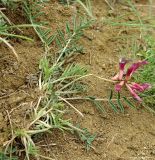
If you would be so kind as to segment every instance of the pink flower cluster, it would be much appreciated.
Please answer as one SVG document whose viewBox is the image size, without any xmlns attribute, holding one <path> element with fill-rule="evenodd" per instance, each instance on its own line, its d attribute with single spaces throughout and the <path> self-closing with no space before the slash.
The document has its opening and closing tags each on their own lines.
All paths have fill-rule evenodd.
<svg viewBox="0 0 155 160">
<path fill-rule="evenodd" d="M 136 83 L 134 82 L 130 82 L 130 80 L 134 72 L 140 67 L 146 64 L 148 64 L 148 62 L 144 60 L 145 61 L 138 61 L 137 63 L 133 63 L 127 70 L 125 73 L 125 65 L 130 61 L 123 58 L 122 58 L 119 63 L 119 73 L 118 73 L 111 79 L 114 80 L 119 81 L 119 83 L 115 85 L 115 90 L 119 92 L 124 85 L 125 85 L 133 97 L 137 100 L 141 102 L 143 100 L 138 96 L 137 92 L 142 92 L 146 90 L 147 89 L 151 88 L 151 85 L 147 83 L 141 84 Z"/>
</svg>

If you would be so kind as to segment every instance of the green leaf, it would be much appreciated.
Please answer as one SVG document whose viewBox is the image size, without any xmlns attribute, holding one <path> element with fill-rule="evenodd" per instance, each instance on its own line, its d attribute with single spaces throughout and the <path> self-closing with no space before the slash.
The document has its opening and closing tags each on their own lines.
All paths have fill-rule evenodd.
<svg viewBox="0 0 155 160">
<path fill-rule="evenodd" d="M 120 93 L 118 91 L 117 102 L 121 112 L 124 113 L 124 108 L 120 100 Z"/>
<path fill-rule="evenodd" d="M 88 130 L 87 128 L 85 128 L 81 129 L 85 132 L 81 132 L 77 131 L 77 133 L 79 137 L 81 140 L 81 141 L 85 142 L 87 152 L 91 147 L 92 145 L 92 143 L 96 137 L 97 134 L 95 133 L 96 134 L 91 134 Z M 79 124 L 78 127 L 79 129 Z"/>
<path fill-rule="evenodd" d="M 101 103 L 100 102 L 95 100 L 97 98 L 93 97 L 88 97 L 91 102 L 96 106 L 97 110 L 98 110 L 103 113 L 105 112 L 105 110 Z"/>
<path fill-rule="evenodd" d="M 63 30 L 57 29 L 57 32 L 59 36 L 59 40 L 61 37 L 61 41 L 62 41 L 65 46 L 67 42 L 68 41 L 66 41 L 64 33 L 61 31 Z"/>
<path fill-rule="evenodd" d="M 69 34 L 71 33 L 70 26 L 68 22 L 66 22 L 66 33 Z"/>
<path fill-rule="evenodd" d="M 117 113 L 118 113 L 117 105 L 116 107 L 111 100 L 110 102 L 109 100 L 109 103 L 114 111 Z"/>
<path fill-rule="evenodd" d="M 124 96 L 123 98 L 124 100 L 129 106 L 130 107 L 135 109 L 136 108 L 134 104 L 132 103 Z"/>
<path fill-rule="evenodd" d="M 63 46 L 59 38 L 57 36 L 55 39 L 56 43 L 59 48 L 63 48 Z"/>
<path fill-rule="evenodd" d="M 109 100 L 111 100 L 113 95 L 112 89 L 110 92 Z"/>
<path fill-rule="evenodd" d="M 116 105 L 112 103 L 114 102 L 111 101 L 113 94 L 112 90 L 111 89 L 109 99 L 109 103 L 113 110 L 117 113 L 118 113 L 118 110 Z"/>
</svg>

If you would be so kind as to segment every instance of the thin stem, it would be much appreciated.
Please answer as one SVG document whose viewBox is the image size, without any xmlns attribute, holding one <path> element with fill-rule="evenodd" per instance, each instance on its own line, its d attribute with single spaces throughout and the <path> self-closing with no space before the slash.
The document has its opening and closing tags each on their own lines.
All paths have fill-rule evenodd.
<svg viewBox="0 0 155 160">
<path fill-rule="evenodd" d="M 52 108 L 50 109 L 43 114 L 39 116 L 27 126 L 27 130 L 28 129 L 37 121 L 42 117 L 47 114 L 52 110 L 54 109 Z"/>
<path fill-rule="evenodd" d="M 44 159 L 51 160 L 55 160 L 55 159 L 48 157 L 38 154 L 36 155 Z"/>
<path fill-rule="evenodd" d="M 33 27 L 37 27 L 45 29 L 50 29 L 48 27 L 36 24 L 20 24 L 22 25 L 17 25 L 7 26 L 5 27 L 9 29 L 16 28 L 22 28 Z"/>
<path fill-rule="evenodd" d="M 64 98 L 68 101 L 77 100 L 90 100 L 90 98 L 88 97 L 72 97 L 70 98 Z M 107 98 L 95 98 L 96 101 L 103 101 L 107 102 L 110 100 Z M 151 95 L 149 96 L 140 96 L 143 97 L 155 97 L 155 95 Z M 128 99 L 133 99 L 133 97 L 125 97 Z M 116 101 L 119 99 L 111 99 L 111 101 Z M 120 100 L 123 100 L 125 98 L 120 98 Z"/>
<path fill-rule="evenodd" d="M 6 154 L 10 144 L 12 144 L 14 140 L 17 136 L 14 135 L 11 139 L 12 140 L 7 141 L 7 143 L 2 146 L 5 146 L 6 145 L 4 153 Z"/>
<path fill-rule="evenodd" d="M 81 92 L 76 90 L 74 91 L 63 91 L 65 92 L 61 91 L 63 92 L 59 91 L 61 92 L 57 91 L 59 92 L 56 91 L 57 96 L 58 95 L 63 94 L 72 94 L 79 93 Z"/>
<path fill-rule="evenodd" d="M 28 16 L 29 14 L 29 19 L 35 31 L 42 42 L 44 45 L 45 43 L 45 42 L 41 35 L 37 29 L 37 24 L 36 26 L 34 22 L 33 21 L 33 20 L 30 10 L 29 12 Z"/>
<path fill-rule="evenodd" d="M 64 98 L 67 100 L 72 100 L 70 101 L 75 100 L 90 100 L 90 98 L 88 97 L 73 97 L 71 98 Z M 99 101 L 108 101 L 108 99 L 106 98 L 97 98 L 94 100 Z"/>
<path fill-rule="evenodd" d="M 19 61 L 19 59 L 18 55 L 15 50 L 11 44 L 6 41 L 8 40 L 4 40 L 6 39 L 0 37 L 0 41 L 4 42 L 12 51 L 14 54 L 17 60 Z"/>
<path fill-rule="evenodd" d="M 140 7 L 148 7 L 155 8 L 155 5 L 150 5 L 152 4 L 148 5 L 140 4 L 135 4 L 135 6 Z"/>
<path fill-rule="evenodd" d="M 42 97 L 39 97 L 35 110 L 36 112 L 38 110 Z"/>
<path fill-rule="evenodd" d="M 86 11 L 91 18 L 94 18 L 91 11 L 91 6 L 87 6 L 80 0 L 76 0 Z M 89 3 L 88 5 L 90 5 Z"/>
<path fill-rule="evenodd" d="M 27 160 L 30 160 L 29 156 L 27 143 L 28 143 L 26 139 L 26 137 L 22 137 L 21 139 L 22 139 L 24 147 L 25 147 L 26 156 Z"/>
<path fill-rule="evenodd" d="M 105 1 L 112 11 L 113 9 L 114 11 L 114 9 L 111 4 L 110 4 L 108 0 L 105 0 Z"/>
<path fill-rule="evenodd" d="M 69 79 L 74 78 L 79 76 L 81 75 L 77 75 L 73 76 L 63 77 L 51 82 L 52 84 L 56 83 L 60 81 L 62 81 L 66 79 Z"/>
<path fill-rule="evenodd" d="M 26 40 L 33 42 L 33 39 L 29 38 L 25 36 L 13 34 L 8 33 L 4 32 L 0 32 L 1 35 L 10 36 L 10 37 L 14 37 Z"/>
<path fill-rule="evenodd" d="M 92 74 L 88 74 L 83 76 L 82 76 L 72 81 L 60 89 L 59 91 L 61 91 L 69 86 L 75 82 L 86 77 L 93 76 L 99 79 L 109 82 L 116 83 L 117 81 L 110 80 L 102 77 L 97 76 L 97 75 Z"/>
<path fill-rule="evenodd" d="M 58 58 L 56 62 L 56 64 L 57 64 L 66 50 L 74 36 L 77 34 L 74 32 L 66 44 L 66 45 L 61 52 L 61 53 Z"/>
<path fill-rule="evenodd" d="M 93 76 L 99 79 L 109 82 L 116 83 L 118 81 L 115 81 L 101 77 L 93 74 L 90 74 L 90 76 Z"/>
<path fill-rule="evenodd" d="M 32 135 L 40 133 L 45 132 L 52 128 L 51 126 L 50 128 L 48 128 L 37 130 L 30 130 L 26 131 L 27 133 Z"/>
<path fill-rule="evenodd" d="M 68 124 L 68 126 L 69 126 L 74 129 L 74 130 L 79 131 L 83 133 L 84 133 L 84 130 L 81 129 L 76 127 L 71 124 Z"/>
<path fill-rule="evenodd" d="M 84 117 L 84 115 L 76 108 L 69 102 L 64 98 L 63 98 L 59 96 L 57 97 L 61 100 L 62 100 L 75 110 L 80 116 Z"/>
<path fill-rule="evenodd" d="M 12 23 L 11 22 L 8 18 L 1 10 L 0 8 L 0 12 L 3 18 L 11 25 Z"/>
</svg>

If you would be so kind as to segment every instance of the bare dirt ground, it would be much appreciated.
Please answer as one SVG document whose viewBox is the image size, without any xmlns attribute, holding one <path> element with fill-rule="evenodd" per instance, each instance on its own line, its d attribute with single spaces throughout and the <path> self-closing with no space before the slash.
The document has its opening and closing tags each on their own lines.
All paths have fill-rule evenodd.
<svg viewBox="0 0 155 160">
<path fill-rule="evenodd" d="M 138 108 L 136 111 L 127 107 L 125 113 L 115 114 L 105 101 L 103 104 L 108 112 L 104 114 L 99 113 L 90 102 L 77 101 L 73 104 L 84 114 L 83 120 L 72 112 L 73 121 L 80 123 L 82 127 L 88 128 L 91 133 L 97 133 L 97 136 L 93 144 L 93 148 L 86 152 L 84 146 L 78 138 L 74 135 L 57 131 L 53 131 L 52 135 L 48 134 L 41 138 L 43 140 L 38 141 L 38 145 L 46 155 L 50 155 L 57 160 L 137 160 L 142 160 L 146 159 L 155 160 L 155 117 L 143 108 Z M 14 42 L 15 48 L 20 58 L 20 63 L 17 64 L 10 51 L 2 45 L 0 47 L 0 109 L 0 147 L 8 138 L 8 134 L 10 131 L 6 110 L 10 111 L 20 105 L 22 105 L 12 112 L 11 117 L 14 125 L 19 125 L 23 121 L 23 117 L 30 107 L 28 104 L 37 97 L 37 89 L 35 89 L 35 79 L 30 80 L 38 71 L 38 67 L 39 61 L 43 52 L 39 42 L 33 43 L 23 42 Z M 113 27 L 105 25 L 102 21 L 104 19 L 128 13 L 130 13 L 130 9 L 125 4 L 118 2 L 114 5 L 115 10 L 111 12 L 104 0 L 95 0 L 93 3 L 93 11 L 95 16 L 98 19 L 96 23 L 85 32 L 85 36 L 82 38 L 80 43 L 85 47 L 85 54 L 80 56 L 76 59 L 77 62 L 87 66 L 91 73 L 107 78 L 112 77 L 117 71 L 118 60 L 123 55 L 122 50 L 126 49 L 126 56 L 131 57 L 130 49 L 130 40 L 119 39 L 118 36 L 134 35 L 140 33 L 136 30 L 128 29 L 124 27 Z M 46 17 L 54 31 L 59 24 L 61 28 L 66 20 L 71 20 L 71 15 L 75 10 L 74 6 L 67 8 L 55 1 L 51 1 L 50 5 L 46 9 L 47 13 Z M 90 78 L 85 82 L 90 86 L 87 95 L 104 98 L 110 93 L 106 92 L 113 86 L 95 78 Z M 132 20 L 136 18 L 131 15 L 124 20 Z M 136 4 L 146 4 L 146 1 L 141 1 Z M 147 11 L 142 13 L 147 15 Z"/>
</svg>

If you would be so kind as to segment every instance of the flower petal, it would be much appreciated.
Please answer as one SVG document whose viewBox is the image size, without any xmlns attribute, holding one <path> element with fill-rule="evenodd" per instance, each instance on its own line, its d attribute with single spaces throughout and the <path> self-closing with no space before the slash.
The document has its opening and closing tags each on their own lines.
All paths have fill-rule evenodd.
<svg viewBox="0 0 155 160">
<path fill-rule="evenodd" d="M 126 86 L 133 97 L 140 102 L 143 100 L 134 92 L 134 91 L 127 83 Z"/>
<path fill-rule="evenodd" d="M 151 88 L 151 85 L 147 83 L 142 84 L 134 83 L 135 82 L 131 83 L 133 85 L 129 86 L 134 90 L 141 92 L 145 91 L 147 89 Z"/>
<path fill-rule="evenodd" d="M 145 60 L 144 61 L 140 61 L 136 63 L 133 63 L 130 68 L 128 68 L 126 75 L 126 80 L 128 81 L 131 77 L 134 72 L 141 66 L 149 63 Z"/>
<path fill-rule="evenodd" d="M 132 82 L 130 87 L 134 90 L 141 92 L 145 91 L 144 90 L 142 86 L 140 84 L 136 83 L 133 82 L 133 84 Z"/>
<path fill-rule="evenodd" d="M 119 72 L 119 76 L 118 79 L 121 80 L 122 80 L 124 74 L 124 70 L 120 70 Z"/>
<path fill-rule="evenodd" d="M 126 82 L 122 81 L 120 83 L 115 85 L 115 91 L 119 92 L 124 84 Z"/>
<path fill-rule="evenodd" d="M 124 58 L 121 58 L 119 64 L 119 75 L 118 79 L 121 80 L 122 80 L 124 73 L 125 65 L 130 61 Z"/>
<path fill-rule="evenodd" d="M 114 77 L 110 78 L 113 80 L 119 80 L 119 73 L 117 73 Z"/>
<path fill-rule="evenodd" d="M 118 73 L 111 79 L 114 80 L 122 80 L 124 73 L 124 71 L 126 63 L 127 63 L 131 60 L 124 59 L 126 58 L 121 58 L 119 62 L 119 73 Z"/>
<path fill-rule="evenodd" d="M 129 61 L 124 58 L 121 58 L 119 62 L 119 68 L 120 70 L 124 70 L 124 68 L 126 64 L 126 63 Z"/>
<path fill-rule="evenodd" d="M 141 84 L 141 88 L 142 86 L 144 90 L 149 89 L 151 88 L 151 84 L 147 83 L 143 83 L 145 84 Z"/>
</svg>

